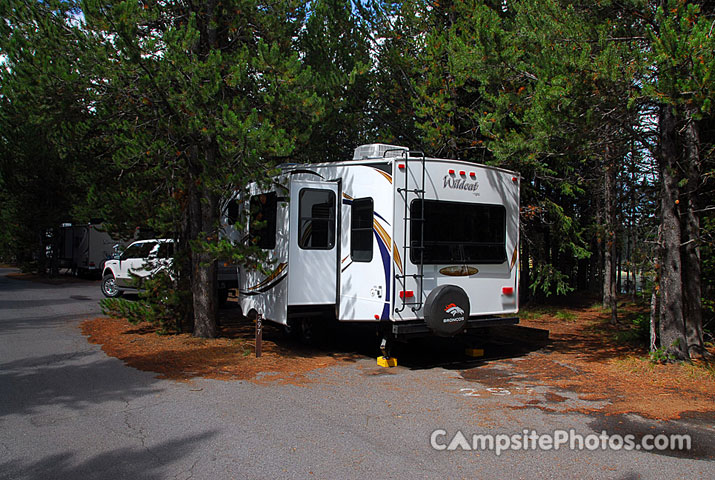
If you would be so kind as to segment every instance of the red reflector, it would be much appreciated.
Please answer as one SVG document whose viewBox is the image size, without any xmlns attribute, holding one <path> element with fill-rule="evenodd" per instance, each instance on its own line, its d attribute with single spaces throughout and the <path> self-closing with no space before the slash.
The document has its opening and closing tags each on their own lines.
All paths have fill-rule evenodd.
<svg viewBox="0 0 715 480">
<path fill-rule="evenodd" d="M 466 172 L 465 171 L 461 171 L 458 173 L 462 176 L 466 175 Z"/>
<path fill-rule="evenodd" d="M 455 170 L 451 169 L 449 170 L 449 174 L 453 175 L 454 173 L 455 175 Z"/>
<path fill-rule="evenodd" d="M 505 295 L 513 295 L 514 291 L 514 287 L 503 287 L 502 289 L 502 293 Z"/>
<path fill-rule="evenodd" d="M 374 315 L 374 317 L 377 321 L 378 320 L 380 319 L 380 315 L 376 315 L 378 314 Z"/>
<path fill-rule="evenodd" d="M 399 293 L 399 297 L 402 298 L 410 298 L 414 297 L 414 292 L 412 291 L 400 291 Z"/>
<path fill-rule="evenodd" d="M 398 164 L 398 168 L 401 169 L 405 169 L 405 164 Z"/>
</svg>

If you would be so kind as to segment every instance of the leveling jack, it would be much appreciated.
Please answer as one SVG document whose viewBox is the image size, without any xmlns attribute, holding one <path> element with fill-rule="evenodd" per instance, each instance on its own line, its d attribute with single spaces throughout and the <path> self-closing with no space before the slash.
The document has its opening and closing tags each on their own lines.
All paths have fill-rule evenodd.
<svg viewBox="0 0 715 480">
<path fill-rule="evenodd" d="M 389 356 L 390 347 L 388 344 L 388 339 L 384 336 L 380 345 L 382 356 L 378 357 L 377 361 L 377 365 L 383 367 L 397 367 L 397 359 Z"/>
</svg>

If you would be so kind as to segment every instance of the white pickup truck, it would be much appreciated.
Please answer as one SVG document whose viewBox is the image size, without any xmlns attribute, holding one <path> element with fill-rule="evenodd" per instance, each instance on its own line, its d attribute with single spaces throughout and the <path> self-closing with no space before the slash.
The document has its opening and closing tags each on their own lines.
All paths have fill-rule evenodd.
<svg viewBox="0 0 715 480">
<path fill-rule="evenodd" d="M 133 242 L 118 256 L 105 262 L 102 278 L 101 289 L 104 295 L 111 298 L 120 296 L 125 292 L 137 292 L 137 283 L 163 269 L 172 267 L 174 251 L 174 239 L 151 239 Z M 219 303 L 223 304 L 227 300 L 228 290 L 237 288 L 238 283 L 237 268 L 229 264 L 219 262 L 217 274 Z"/>
<path fill-rule="evenodd" d="M 137 283 L 163 269 L 170 268 L 173 261 L 174 241 L 170 239 L 151 239 L 132 242 L 118 258 L 107 260 L 105 263 L 102 278 L 101 288 L 104 295 L 111 298 L 120 296 L 126 291 L 137 292 Z"/>
</svg>

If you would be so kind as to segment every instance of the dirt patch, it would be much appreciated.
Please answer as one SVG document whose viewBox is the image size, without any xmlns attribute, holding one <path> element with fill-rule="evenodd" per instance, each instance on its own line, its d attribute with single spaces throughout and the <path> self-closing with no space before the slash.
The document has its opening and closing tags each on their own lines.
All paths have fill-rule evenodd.
<svg viewBox="0 0 715 480">
<path fill-rule="evenodd" d="M 608 314 L 597 308 L 581 308 L 563 311 L 558 314 L 543 314 L 536 318 L 521 321 L 521 325 L 550 330 L 551 342 L 547 347 L 518 360 L 508 359 L 496 362 L 508 365 L 510 372 L 536 384 L 547 385 L 566 392 L 575 392 L 581 400 L 597 402 L 607 400 L 606 406 L 592 409 L 579 407 L 571 408 L 560 394 L 548 394 L 544 400 L 549 403 L 549 411 L 553 411 L 554 403 L 563 405 L 563 411 L 571 410 L 589 412 L 597 411 L 610 415 L 632 413 L 655 419 L 676 419 L 686 412 L 698 412 L 707 418 L 715 420 L 715 365 L 701 362 L 694 364 L 654 364 L 648 360 L 646 349 L 617 342 L 613 338 L 628 327 L 624 325 L 609 325 Z M 546 408 L 540 403 L 524 404 L 534 408 Z M 626 310 L 638 308 L 630 305 Z"/>
<path fill-rule="evenodd" d="M 133 325 L 122 319 L 96 318 L 82 322 L 81 329 L 91 343 L 99 344 L 107 355 L 118 358 L 130 366 L 140 370 L 159 373 L 158 378 L 163 378 L 183 381 L 198 377 L 226 380 L 249 380 L 298 384 L 309 381 L 305 374 L 313 370 L 330 366 L 342 361 L 354 361 L 354 354 L 329 354 L 297 345 L 288 348 L 278 344 L 270 338 L 281 334 L 266 326 L 261 358 L 255 358 L 255 344 L 250 327 L 223 327 L 223 338 L 211 339 L 194 338 L 190 334 L 160 335 L 156 333 L 156 328 L 149 324 Z"/>
</svg>

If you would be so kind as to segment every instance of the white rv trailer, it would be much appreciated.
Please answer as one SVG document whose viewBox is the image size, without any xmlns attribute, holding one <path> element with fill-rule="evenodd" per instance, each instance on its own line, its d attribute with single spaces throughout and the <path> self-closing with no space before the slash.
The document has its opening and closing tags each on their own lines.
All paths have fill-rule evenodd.
<svg viewBox="0 0 715 480">
<path fill-rule="evenodd" d="M 112 238 L 103 228 L 101 223 L 89 223 L 80 225 L 64 224 L 59 228 L 59 246 L 58 250 L 59 268 L 70 268 L 73 272 L 89 274 L 102 272 L 105 261 L 113 256 L 115 245 L 123 243 Z"/>
<path fill-rule="evenodd" d="M 451 336 L 473 328 L 518 323 L 518 313 L 519 175 L 507 170 L 455 160 L 428 158 L 404 147 L 377 144 L 358 147 L 351 162 L 283 165 L 272 190 L 251 186 L 248 197 L 239 199 L 239 207 L 252 213 L 250 232 L 234 232 L 233 240 L 252 241 L 265 250 L 270 261 L 270 274 L 241 267 L 239 274 L 239 302 L 243 312 L 288 326 L 304 325 L 318 314 L 342 322 L 368 322 L 376 324 L 385 338 L 425 335 Z"/>
</svg>

